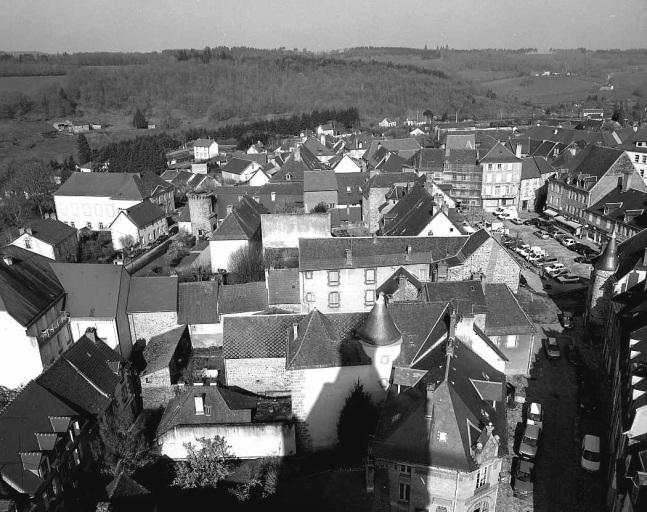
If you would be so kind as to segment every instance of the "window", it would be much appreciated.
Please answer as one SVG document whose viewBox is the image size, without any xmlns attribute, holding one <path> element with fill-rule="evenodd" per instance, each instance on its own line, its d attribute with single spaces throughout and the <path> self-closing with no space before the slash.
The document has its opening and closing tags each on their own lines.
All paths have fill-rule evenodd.
<svg viewBox="0 0 647 512">
<path fill-rule="evenodd" d="M 515 335 L 507 335 L 506 338 L 506 347 L 509 348 L 515 348 L 517 345 L 517 336 Z"/>
<path fill-rule="evenodd" d="M 429 272 L 428 268 L 421 268 L 419 272 L 419 277 L 421 281 L 428 281 L 429 279 Z"/>
<path fill-rule="evenodd" d="M 290 173 L 286 173 L 285 178 L 286 181 L 291 181 L 291 175 Z"/>
<path fill-rule="evenodd" d="M 437 512 L 448 512 L 448 511 L 447 507 L 443 506 L 437 506 L 436 511 Z"/>
<path fill-rule="evenodd" d="M 152 383 L 152 378 L 150 377 L 146 377 L 145 380 L 146 383 Z"/>
<path fill-rule="evenodd" d="M 635 162 L 638 163 L 639 161 L 640 156 L 639 155 L 635 155 Z"/>
<path fill-rule="evenodd" d="M 89 204 L 83 204 L 83 211 L 85 216 L 90 216 L 91 214 L 91 208 Z"/>
<path fill-rule="evenodd" d="M 365 272 L 365 284 L 375 284 L 376 278 L 376 273 L 375 269 L 366 269 Z"/>
<path fill-rule="evenodd" d="M 374 305 L 375 301 L 375 291 L 373 290 L 366 290 L 365 293 L 365 304 L 366 306 L 370 306 Z"/>
<path fill-rule="evenodd" d="M 478 489 L 484 486 L 487 482 L 487 472 L 488 468 L 486 467 L 482 467 L 484 468 L 479 469 L 476 476 L 476 489 Z"/>
<path fill-rule="evenodd" d="M 399 500 L 403 502 L 409 502 L 410 498 L 410 484 L 406 483 L 400 483 L 399 486 Z"/>
<path fill-rule="evenodd" d="M 153 233 L 149 233 L 148 236 L 149 241 L 153 240 Z"/>
<path fill-rule="evenodd" d="M 400 473 L 407 474 L 411 474 L 412 469 L 410 465 L 405 465 L 399 464 L 398 467 Z"/>
<path fill-rule="evenodd" d="M 104 230 L 104 224 L 101 222 L 99 222 L 98 225 L 98 229 L 100 230 Z"/>
<path fill-rule="evenodd" d="M 497 173 L 496 176 L 496 182 L 499 183 L 502 181 L 502 175 L 499 173 Z"/>
<path fill-rule="evenodd" d="M 309 291 L 306 295 L 306 301 L 309 302 L 314 302 L 315 300 L 314 294 L 310 292 Z"/>
<path fill-rule="evenodd" d="M 492 175 L 490 174 L 486 174 L 486 182 L 491 182 L 492 180 Z"/>
<path fill-rule="evenodd" d="M 503 164 L 499 163 L 497 165 L 497 170 L 502 170 L 502 165 Z"/>
<path fill-rule="evenodd" d="M 306 271 L 305 274 L 305 278 L 308 279 L 312 279 L 313 277 L 313 272 L 311 271 Z"/>
<path fill-rule="evenodd" d="M 488 164 L 487 166 L 487 170 L 492 170 L 492 164 Z"/>
<path fill-rule="evenodd" d="M 271 192 L 271 200 L 273 203 L 276 199 L 276 192 Z"/>
<path fill-rule="evenodd" d="M 86 226 L 88 229 L 92 229 L 92 223 L 90 222 L 86 222 Z"/>
<path fill-rule="evenodd" d="M 349 193 L 351 193 L 351 188 L 349 185 L 346 189 L 347 193 L 351 194 Z"/>
<path fill-rule="evenodd" d="M 339 298 L 339 292 L 330 292 L 329 295 L 328 305 L 332 308 L 338 308 L 340 303 Z"/>
<path fill-rule="evenodd" d="M 26 239 L 24 240 L 25 248 L 27 249 L 31 249 L 31 241 L 30 239 Z"/>
<path fill-rule="evenodd" d="M 100 205 L 95 205 L 95 215 L 100 216 L 103 214 L 102 206 Z"/>
<path fill-rule="evenodd" d="M 339 271 L 328 271 L 328 285 L 330 286 L 334 286 L 339 285 Z"/>
<path fill-rule="evenodd" d="M 642 158 L 642 162 L 643 164 L 647 163 L 647 155 L 643 155 Z"/>
<path fill-rule="evenodd" d="M 501 187 L 497 185 L 498 186 L 494 186 L 494 195 L 500 195 L 501 191 Z"/>
</svg>

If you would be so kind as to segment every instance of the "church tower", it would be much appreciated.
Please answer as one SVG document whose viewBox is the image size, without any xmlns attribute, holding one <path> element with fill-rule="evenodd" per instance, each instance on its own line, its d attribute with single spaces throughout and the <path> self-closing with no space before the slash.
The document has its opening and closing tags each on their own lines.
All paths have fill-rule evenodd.
<svg viewBox="0 0 647 512">
<path fill-rule="evenodd" d="M 393 361 L 400 355 L 402 340 L 401 333 L 395 325 L 389 313 L 385 303 L 384 294 L 380 294 L 375 303 L 365 323 L 358 331 L 358 336 L 365 353 L 370 359 L 384 389 L 388 388 Z"/>
<path fill-rule="evenodd" d="M 618 266 L 617 243 L 615 229 L 602 255 L 597 262 L 592 270 L 586 306 L 586 316 L 587 328 L 593 329 L 605 326 L 608 317 L 613 283 L 612 282 L 613 276 Z"/>
</svg>

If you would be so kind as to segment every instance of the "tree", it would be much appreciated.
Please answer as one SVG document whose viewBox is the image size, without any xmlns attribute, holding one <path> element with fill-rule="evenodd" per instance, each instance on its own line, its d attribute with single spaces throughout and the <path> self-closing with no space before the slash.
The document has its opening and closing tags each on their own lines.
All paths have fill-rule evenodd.
<svg viewBox="0 0 647 512">
<path fill-rule="evenodd" d="M 129 253 L 136 242 L 135 238 L 131 235 L 124 235 L 119 238 L 119 242 L 124 252 L 128 254 Z"/>
<path fill-rule="evenodd" d="M 104 474 L 114 477 L 123 472 L 130 476 L 136 471 L 156 461 L 157 457 L 152 450 L 152 444 L 145 434 L 144 424 L 146 420 L 145 415 L 140 415 L 138 421 L 134 423 L 127 416 L 115 412 L 113 407 L 99 419 L 99 436 L 93 446 L 93 451 L 98 458 Z"/>
<path fill-rule="evenodd" d="M 430 120 L 433 118 L 433 112 L 431 109 L 427 109 L 423 112 L 423 116 L 424 116 Z"/>
<path fill-rule="evenodd" d="M 322 201 L 315 206 L 311 209 L 311 213 L 325 213 L 328 211 L 328 207 L 326 203 Z"/>
<path fill-rule="evenodd" d="M 192 443 L 184 443 L 187 453 L 186 460 L 179 463 L 173 485 L 182 489 L 209 488 L 216 488 L 219 481 L 220 481 L 233 472 L 231 461 L 230 447 L 222 437 L 216 435 L 213 439 L 199 437 L 198 441 L 202 446 L 199 450 Z"/>
<path fill-rule="evenodd" d="M 262 251 L 257 245 L 248 245 L 240 248 L 232 253 L 229 258 L 227 268 L 230 273 L 235 275 L 237 283 L 245 283 L 262 281 L 264 278 L 264 265 Z"/>
<path fill-rule="evenodd" d="M 80 164 L 83 164 L 92 161 L 92 150 L 85 135 L 80 133 L 77 139 L 77 145 L 78 159 Z"/>
<path fill-rule="evenodd" d="M 343 408 L 340 413 L 337 424 L 338 443 L 340 453 L 352 460 L 357 460 L 366 455 L 369 437 L 373 434 L 377 425 L 378 412 L 369 394 L 365 392 L 362 384 L 358 379 L 353 388 L 348 394 Z"/>
<path fill-rule="evenodd" d="M 137 108 L 134 114 L 133 119 L 133 123 L 134 127 L 138 129 L 142 129 L 147 127 L 147 122 L 143 114 L 139 108 Z"/>
</svg>

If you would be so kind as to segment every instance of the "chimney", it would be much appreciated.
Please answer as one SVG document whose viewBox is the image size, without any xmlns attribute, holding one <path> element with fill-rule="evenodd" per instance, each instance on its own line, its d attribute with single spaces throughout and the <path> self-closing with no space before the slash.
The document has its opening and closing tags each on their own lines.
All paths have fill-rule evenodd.
<svg viewBox="0 0 647 512">
<path fill-rule="evenodd" d="M 455 338 L 456 334 L 456 326 L 458 318 L 458 316 L 456 313 L 455 309 L 453 309 L 451 314 L 450 315 L 449 335 L 449 339 L 452 340 Z"/>
<path fill-rule="evenodd" d="M 85 333 L 85 337 L 92 341 L 92 342 L 96 343 L 97 339 L 96 332 L 96 328 L 94 327 L 88 327 Z"/>
<path fill-rule="evenodd" d="M 298 147 L 294 150 L 293 157 L 295 161 L 301 161 L 301 159 L 300 148 Z"/>
<path fill-rule="evenodd" d="M 411 245 L 407 245 L 406 250 L 405 261 L 410 261 L 411 259 L 412 248 Z"/>
<path fill-rule="evenodd" d="M 433 419 L 434 399 L 434 395 L 435 385 L 432 383 L 427 383 L 426 390 L 426 406 L 425 419 Z"/>
<path fill-rule="evenodd" d="M 432 205 L 432 216 L 434 216 L 438 213 L 439 209 L 438 204 L 435 200 Z"/>
<path fill-rule="evenodd" d="M 204 406 L 205 394 L 203 393 L 204 394 L 194 396 L 195 414 L 198 415 L 204 415 Z"/>
<path fill-rule="evenodd" d="M 552 133 L 556 135 L 557 133 L 558 135 L 558 129 L 557 128 L 553 130 L 555 131 Z"/>
<path fill-rule="evenodd" d="M 516 150 L 515 155 L 517 158 L 521 158 L 522 152 L 522 146 L 521 144 L 517 144 L 516 146 Z"/>
<path fill-rule="evenodd" d="M 25 230 L 25 232 L 31 235 L 33 234 L 32 228 L 30 227 L 26 227 Z"/>
<path fill-rule="evenodd" d="M 325 134 L 322 133 L 320 137 L 320 142 L 323 146 L 324 144 L 325 146 L 326 138 Z"/>
<path fill-rule="evenodd" d="M 345 250 L 346 260 L 346 264 L 348 265 L 352 265 L 353 261 L 352 260 L 352 253 L 351 249 L 347 249 Z"/>
<path fill-rule="evenodd" d="M 442 208 L 443 213 L 446 215 L 448 215 L 448 213 L 449 207 L 447 203 L 443 203 Z"/>
<path fill-rule="evenodd" d="M 643 266 L 647 266 L 647 245 L 644 249 L 643 260 Z M 647 279 L 645 283 L 647 286 Z"/>
<path fill-rule="evenodd" d="M 372 237 L 372 242 L 373 244 L 377 244 L 377 233 L 375 232 L 373 232 Z"/>
<path fill-rule="evenodd" d="M 402 291 L 404 290 L 406 286 L 407 280 L 406 276 L 404 274 L 400 274 L 398 277 L 398 290 Z"/>
<path fill-rule="evenodd" d="M 633 174 L 633 170 L 632 172 L 628 172 L 623 174 L 622 181 L 622 190 L 623 192 L 627 192 L 631 187 L 632 180 Z"/>
<path fill-rule="evenodd" d="M 25 229 L 23 228 L 19 228 L 19 234 L 21 235 L 25 233 Z"/>
<path fill-rule="evenodd" d="M 13 263 L 13 257 L 10 255 L 3 255 L 2 257 L 4 262 L 7 266 L 11 266 Z"/>
<path fill-rule="evenodd" d="M 294 322 L 296 323 L 293 323 L 293 339 L 296 340 L 297 340 L 298 336 L 298 323 Z"/>
</svg>

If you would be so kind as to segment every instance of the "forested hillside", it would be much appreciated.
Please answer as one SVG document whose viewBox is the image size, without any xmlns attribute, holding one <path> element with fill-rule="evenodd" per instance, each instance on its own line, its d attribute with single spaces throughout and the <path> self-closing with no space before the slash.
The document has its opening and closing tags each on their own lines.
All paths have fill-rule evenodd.
<svg viewBox="0 0 647 512">
<path fill-rule="evenodd" d="M 199 51 L 176 50 L 144 57 L 134 55 L 131 64 L 123 55 L 116 65 L 104 54 L 99 61 L 112 64 L 87 65 L 82 62 L 93 62 L 88 58 L 53 58 L 44 62 L 39 57 L 33 62 L 3 64 L 5 73 L 19 73 L 21 64 L 29 72 L 51 64 L 53 73 L 67 66 L 68 77 L 61 87 L 51 87 L 29 94 L 17 91 L 0 92 L 0 119 L 45 118 L 83 113 L 96 114 L 106 111 L 130 114 L 137 106 L 143 109 L 147 116 L 162 119 L 203 119 L 211 122 L 271 114 L 298 114 L 318 109 L 340 109 L 355 105 L 365 117 L 408 115 L 412 111 L 429 109 L 438 113 L 459 111 L 461 116 L 486 117 L 499 116 L 519 107 L 488 98 L 483 91 L 462 80 L 440 71 L 410 65 L 334 58 L 306 53 L 241 49 L 210 49 Z"/>
</svg>

